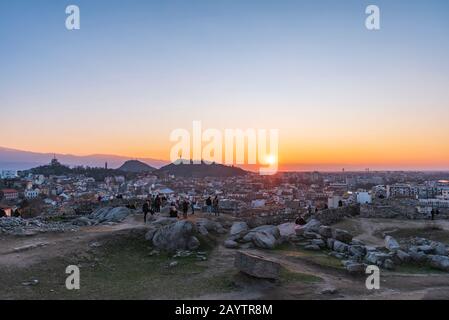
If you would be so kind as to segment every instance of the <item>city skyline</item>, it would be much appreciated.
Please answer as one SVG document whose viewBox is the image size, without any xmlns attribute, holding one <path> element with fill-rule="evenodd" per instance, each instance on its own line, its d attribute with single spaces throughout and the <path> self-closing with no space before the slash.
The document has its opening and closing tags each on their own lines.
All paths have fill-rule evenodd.
<svg viewBox="0 0 449 320">
<path fill-rule="evenodd" d="M 381 31 L 368 31 L 364 25 L 368 1 L 320 2 L 283 1 L 281 5 L 266 1 L 243 1 L 198 1 L 193 4 L 180 1 L 132 1 L 124 8 L 119 1 L 75 1 L 81 11 L 81 29 L 73 31 L 64 29 L 66 1 L 17 1 L 12 4 L 0 4 L 0 38 L 7 49 L 0 52 L 0 61 L 3 71 L 0 76 L 0 116 L 4 119 L 17 119 L 21 122 L 5 121 L 0 128 L 1 146 L 35 152 L 65 153 L 78 155 L 109 154 L 138 158 L 169 159 L 171 130 L 190 127 L 193 120 L 201 120 L 207 128 L 275 128 L 279 129 L 279 170 L 321 170 L 362 169 L 449 170 L 449 146 L 447 127 L 449 96 L 449 23 L 445 14 L 449 6 L 446 1 L 374 1 L 381 8 Z"/>
</svg>

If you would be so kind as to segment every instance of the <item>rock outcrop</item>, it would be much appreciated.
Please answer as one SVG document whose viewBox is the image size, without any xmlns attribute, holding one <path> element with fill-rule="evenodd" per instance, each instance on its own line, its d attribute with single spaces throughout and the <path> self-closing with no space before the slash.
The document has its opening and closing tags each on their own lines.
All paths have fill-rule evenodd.
<svg viewBox="0 0 449 320">
<path fill-rule="evenodd" d="M 281 269 L 281 265 L 278 263 L 256 255 L 239 251 L 236 253 L 234 265 L 241 272 L 246 274 L 257 278 L 272 279 L 279 279 Z"/>
</svg>

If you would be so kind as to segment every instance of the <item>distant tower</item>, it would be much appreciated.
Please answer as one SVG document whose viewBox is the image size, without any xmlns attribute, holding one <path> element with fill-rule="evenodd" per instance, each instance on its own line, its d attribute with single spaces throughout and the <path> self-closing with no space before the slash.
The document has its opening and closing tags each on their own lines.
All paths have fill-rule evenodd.
<svg viewBox="0 0 449 320">
<path fill-rule="evenodd" d="M 108 167 L 108 162 L 105 162 L 105 168 L 107 171 Z"/>
<path fill-rule="evenodd" d="M 55 153 L 54 156 L 52 160 L 51 161 L 50 165 L 53 166 L 59 166 L 60 164 L 56 157 Z"/>
</svg>

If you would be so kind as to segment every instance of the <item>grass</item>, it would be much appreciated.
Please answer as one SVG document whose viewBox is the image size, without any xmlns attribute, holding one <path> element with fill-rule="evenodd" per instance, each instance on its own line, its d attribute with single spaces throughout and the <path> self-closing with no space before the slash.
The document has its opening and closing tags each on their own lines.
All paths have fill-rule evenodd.
<svg viewBox="0 0 449 320">
<path fill-rule="evenodd" d="M 276 248 L 275 251 L 281 251 L 287 256 L 288 256 L 304 260 L 323 266 L 338 269 L 344 269 L 342 265 L 340 260 L 327 254 L 331 251 L 328 250 L 312 251 L 302 249 L 304 248 L 299 248 L 290 243 L 283 243 Z"/>
<path fill-rule="evenodd" d="M 233 274 L 230 270 L 218 272 L 208 265 L 207 261 L 197 261 L 196 256 L 174 259 L 171 254 L 149 255 L 150 249 L 142 236 L 124 236 L 117 240 L 108 241 L 100 247 L 73 256 L 53 259 L 45 263 L 28 268 L 17 270 L 4 270 L 0 275 L 0 283 L 8 290 L 2 290 L 0 298 L 13 299 L 172 299 L 189 298 L 210 293 L 227 292 L 233 289 L 232 280 Z M 70 291 L 65 288 L 65 268 L 71 264 L 80 266 L 81 289 Z M 22 282 L 32 279 L 39 279 L 39 284 L 32 286 L 23 286 Z M 210 252 L 208 243 L 203 243 L 199 251 Z M 168 267 L 171 261 L 178 261 L 177 265 L 173 267 Z"/>
<path fill-rule="evenodd" d="M 310 284 L 313 283 L 321 282 L 323 280 L 319 277 L 314 275 L 296 272 L 290 270 L 285 268 L 282 268 L 280 276 L 280 279 L 281 283 L 287 283 L 298 282 Z"/>
<path fill-rule="evenodd" d="M 382 233 L 386 233 L 394 237 L 399 240 L 404 239 L 408 239 L 414 237 L 420 237 L 428 239 L 445 243 L 449 243 L 449 231 L 443 229 L 437 226 L 426 226 L 422 228 L 411 228 L 401 229 L 395 230 L 391 232 L 387 232 L 390 230 L 383 230 L 376 232 L 376 236 L 382 237 Z"/>
<path fill-rule="evenodd" d="M 353 236 L 357 236 L 361 234 L 361 229 L 360 222 L 354 219 L 346 218 L 331 226 L 334 228 L 345 230 L 352 234 Z"/>
<path fill-rule="evenodd" d="M 430 266 L 422 265 L 424 266 L 410 264 L 406 264 L 404 265 L 400 265 L 395 268 L 395 272 L 409 274 L 447 274 L 447 272 L 441 270 L 435 269 Z"/>
</svg>

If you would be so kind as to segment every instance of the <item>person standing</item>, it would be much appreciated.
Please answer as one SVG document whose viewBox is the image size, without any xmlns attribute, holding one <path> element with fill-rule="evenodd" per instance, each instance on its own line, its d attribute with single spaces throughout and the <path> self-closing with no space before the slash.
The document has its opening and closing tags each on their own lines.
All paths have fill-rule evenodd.
<svg viewBox="0 0 449 320">
<path fill-rule="evenodd" d="M 206 200 L 207 211 L 208 213 L 212 213 L 212 201 L 210 195 Z"/>
<path fill-rule="evenodd" d="M 146 223 L 147 219 L 147 215 L 150 210 L 150 205 L 148 200 L 146 201 L 145 201 L 142 207 L 142 209 L 144 216 L 144 223 Z"/>
<path fill-rule="evenodd" d="M 215 196 L 215 197 L 213 201 L 213 209 L 215 216 L 219 216 L 219 203 L 218 196 Z"/>
<path fill-rule="evenodd" d="M 160 213 L 161 205 L 161 199 L 158 194 L 155 199 L 155 211 L 156 213 Z"/>
<path fill-rule="evenodd" d="M 189 204 L 187 200 L 185 198 L 182 202 L 182 206 L 183 218 L 186 219 L 187 219 L 187 214 L 189 206 Z"/>
<path fill-rule="evenodd" d="M 192 215 L 196 214 L 195 213 L 195 209 L 194 207 L 196 203 L 195 198 L 196 197 L 192 197 L 190 204 L 191 209 L 192 211 Z"/>
</svg>

